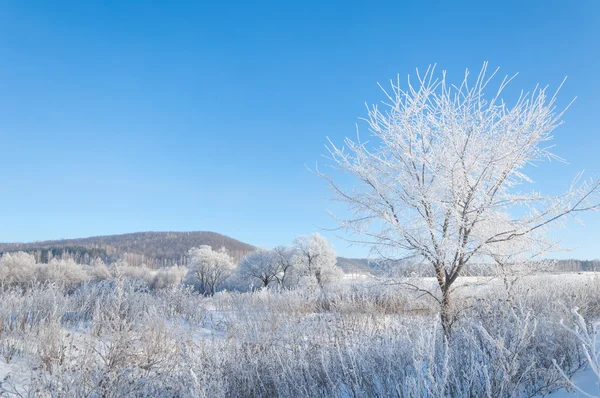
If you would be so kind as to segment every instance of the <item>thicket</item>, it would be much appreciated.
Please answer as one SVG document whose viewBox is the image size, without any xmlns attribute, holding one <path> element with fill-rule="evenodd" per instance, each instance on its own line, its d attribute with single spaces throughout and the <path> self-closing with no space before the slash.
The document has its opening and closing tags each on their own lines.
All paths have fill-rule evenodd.
<svg viewBox="0 0 600 398">
<path fill-rule="evenodd" d="M 0 386 L 0 395 L 69 397 L 90 396 L 114 397 L 131 396 L 175 397 L 194 396 L 227 397 L 236 396 L 451 397 L 491 397 L 538 396 L 567 384 L 564 377 L 588 365 L 591 347 L 580 344 L 582 339 L 564 326 L 592 329 L 591 322 L 600 316 L 600 278 L 590 275 L 563 277 L 534 275 L 515 279 L 506 284 L 500 279 L 480 281 L 468 278 L 457 287 L 451 336 L 446 338 L 440 326 L 437 302 L 420 290 L 435 282 L 425 278 L 399 279 L 391 282 L 331 283 L 323 287 L 312 285 L 294 289 L 262 289 L 249 292 L 220 292 L 207 297 L 180 283 L 157 283 L 169 278 L 145 275 L 149 270 L 132 271 L 123 264 L 89 266 L 83 274 L 65 263 L 42 269 L 31 263 L 28 268 L 4 281 L 0 294 L 0 364 L 11 370 Z M 23 283 L 27 272 L 37 275 L 36 282 Z M 22 256 L 13 262 L 27 265 L 27 257 Z M 103 276 L 93 275 L 103 267 Z"/>
</svg>

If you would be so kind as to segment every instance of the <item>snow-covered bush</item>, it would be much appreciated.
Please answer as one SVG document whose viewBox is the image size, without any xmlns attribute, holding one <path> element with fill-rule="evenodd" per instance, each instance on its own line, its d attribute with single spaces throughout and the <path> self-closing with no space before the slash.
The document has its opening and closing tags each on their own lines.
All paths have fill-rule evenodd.
<svg viewBox="0 0 600 398">
<path fill-rule="evenodd" d="M 314 289 L 263 289 L 245 293 L 221 291 L 207 297 L 182 284 L 156 289 L 140 288 L 139 282 L 118 275 L 114 280 L 84 282 L 68 293 L 55 284 L 34 284 L 27 287 L 9 286 L 0 292 L 0 354 L 0 363 L 9 368 L 11 377 L 0 385 L 0 392 L 33 396 L 44 394 L 59 396 L 273 396 L 292 397 L 299 396 L 508 397 L 541 395 L 564 385 L 561 369 L 568 375 L 588 363 L 579 339 L 559 324 L 569 313 L 568 305 L 593 302 L 596 281 L 584 275 L 573 277 L 530 276 L 519 279 L 508 293 L 502 281 L 486 281 L 485 287 L 461 281 L 455 296 L 464 304 L 455 318 L 450 342 L 445 336 L 440 322 L 437 303 L 432 297 L 400 283 L 390 283 L 330 284 Z M 585 308 L 590 320 L 600 316 L 594 304 Z M 410 283 L 425 285 L 433 281 L 410 279 Z"/>
<path fill-rule="evenodd" d="M 175 267 L 162 268 L 157 271 L 154 276 L 150 285 L 151 289 L 162 289 L 174 286 L 179 284 L 183 282 L 187 274 L 187 270 L 185 267 L 173 266 Z"/>
<path fill-rule="evenodd" d="M 95 259 L 90 265 L 90 266 L 87 270 L 90 276 L 90 279 L 98 281 L 101 280 L 106 280 L 111 279 L 112 275 L 108 267 L 104 263 L 101 259 Z"/>
<path fill-rule="evenodd" d="M 109 268 L 112 278 L 119 279 L 117 278 L 131 279 L 145 282 L 148 287 L 152 282 L 154 275 L 154 271 L 144 266 L 131 266 L 125 260 L 120 260 L 111 264 L 110 264 Z"/>
<path fill-rule="evenodd" d="M 82 265 L 77 264 L 72 260 L 63 260 L 53 259 L 47 264 L 37 264 L 35 271 L 36 280 L 42 283 L 54 283 L 64 288 L 70 288 L 83 282 L 90 279 L 90 274 L 86 272 Z"/>
<path fill-rule="evenodd" d="M 595 376 L 596 380 L 594 392 L 596 396 L 600 396 L 600 322 L 596 321 L 591 323 L 587 322 L 579 312 L 577 307 L 572 310 L 572 326 L 564 324 L 564 328 L 574 336 L 576 337 L 578 345 L 580 346 L 586 361 L 586 365 L 590 372 Z M 562 370 L 565 366 L 561 366 L 554 361 L 556 367 L 568 383 L 569 387 L 578 391 L 585 396 L 592 397 L 590 390 L 586 391 L 582 390 L 579 386 L 575 385 L 566 374 Z"/>
<path fill-rule="evenodd" d="M 26 285 L 30 283 L 34 280 L 35 266 L 36 265 L 34 256 L 30 254 L 22 252 L 18 252 L 14 253 L 6 253 L 0 257 L 0 282 L 3 286 L 15 284 Z"/>
</svg>

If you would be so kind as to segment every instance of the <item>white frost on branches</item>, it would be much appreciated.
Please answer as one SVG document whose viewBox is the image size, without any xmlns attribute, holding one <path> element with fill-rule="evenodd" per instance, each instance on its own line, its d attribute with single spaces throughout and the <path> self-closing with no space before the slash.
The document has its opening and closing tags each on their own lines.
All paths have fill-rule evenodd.
<svg viewBox="0 0 600 398">
<path fill-rule="evenodd" d="M 341 275 L 341 271 L 337 264 L 337 256 L 333 248 L 324 237 L 317 233 L 314 233 L 309 236 L 304 236 L 298 237 L 295 241 L 296 253 L 296 259 L 295 261 L 298 272 L 301 277 L 313 279 L 321 287 L 333 281 Z"/>
<path fill-rule="evenodd" d="M 261 287 L 268 287 L 273 282 L 279 281 L 283 274 L 279 259 L 275 252 L 262 249 L 258 249 L 244 257 L 241 262 L 239 268 L 240 274 L 243 278 L 258 282 Z"/>
<path fill-rule="evenodd" d="M 217 251 L 212 250 L 211 246 L 203 245 L 198 248 L 194 248 L 190 249 L 189 254 L 188 270 L 186 282 L 195 284 L 203 294 L 213 295 L 221 284 L 235 272 L 235 263 L 233 259 L 224 248 Z"/>
<path fill-rule="evenodd" d="M 549 150 L 553 130 L 560 125 L 563 111 L 556 111 L 556 94 L 548 93 L 548 88 L 536 86 L 530 93 L 522 92 L 513 106 L 506 103 L 501 96 L 513 77 L 505 77 L 490 96 L 484 95 L 497 71 L 486 77 L 486 63 L 475 80 L 470 79 L 468 70 L 459 86 L 448 82 L 444 71 L 439 78 L 432 67 L 402 88 L 399 81 L 392 83 L 391 91 L 386 93 L 388 101 L 381 107 L 375 105 L 369 108 L 367 120 L 372 137 L 370 141 L 346 139 L 342 148 L 330 142 L 328 148 L 331 167 L 356 179 L 359 185 L 349 189 L 335 182 L 332 177 L 317 171 L 332 187 L 335 199 L 347 203 L 352 213 L 348 219 L 337 218 L 341 227 L 364 236 L 358 242 L 372 245 L 376 251 L 387 256 L 400 254 L 433 265 L 444 300 L 449 296 L 449 288 L 469 262 L 514 259 L 543 253 L 553 246 L 546 233 L 549 226 L 569 215 L 596 208 L 598 182 L 582 181 L 579 174 L 564 195 L 547 196 L 535 191 L 527 191 L 525 185 L 532 182 L 526 173 L 527 167 L 557 157 Z"/>
</svg>

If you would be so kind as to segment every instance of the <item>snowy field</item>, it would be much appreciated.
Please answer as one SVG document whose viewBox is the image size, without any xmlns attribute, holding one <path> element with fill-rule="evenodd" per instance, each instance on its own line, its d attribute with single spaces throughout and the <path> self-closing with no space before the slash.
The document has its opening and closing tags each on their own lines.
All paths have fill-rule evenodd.
<svg viewBox="0 0 600 398">
<path fill-rule="evenodd" d="M 455 294 L 455 319 L 451 338 L 445 341 L 440 327 L 437 303 L 421 291 L 436 282 L 429 277 L 388 281 L 366 276 L 344 278 L 321 289 L 308 287 L 285 291 L 221 292 L 212 297 L 204 297 L 178 284 L 154 290 L 142 280 L 123 278 L 68 287 L 46 284 L 23 286 L 5 286 L 0 294 L 0 396 L 84 397 L 151 396 L 177 397 L 192 396 L 341 396 L 457 397 L 470 396 L 586 396 L 570 394 L 561 371 L 592 396 L 600 395 L 595 374 L 590 370 L 580 339 L 566 328 L 575 329 L 578 320 L 572 311 L 576 307 L 589 327 L 600 315 L 600 277 L 592 273 L 528 276 L 513 280 L 508 285 L 500 278 L 464 277 Z"/>
</svg>

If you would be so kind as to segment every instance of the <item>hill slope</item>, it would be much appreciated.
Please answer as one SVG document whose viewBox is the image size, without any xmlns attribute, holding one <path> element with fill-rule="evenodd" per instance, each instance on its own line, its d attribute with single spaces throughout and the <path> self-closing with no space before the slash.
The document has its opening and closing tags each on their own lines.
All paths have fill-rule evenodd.
<svg viewBox="0 0 600 398">
<path fill-rule="evenodd" d="M 186 254 L 190 248 L 202 245 L 208 245 L 216 249 L 224 247 L 237 259 L 254 250 L 254 246 L 248 244 L 218 233 L 205 231 L 195 232 L 144 232 L 83 238 L 33 242 L 29 243 L 0 243 L 0 252 L 24 251 L 37 254 L 39 261 L 47 261 L 49 250 L 52 256 L 60 256 L 66 251 L 79 262 L 88 263 L 95 258 L 101 258 L 106 262 L 111 262 L 121 258 L 125 259 L 132 265 L 138 265 L 144 263 L 150 266 L 165 266 L 178 264 L 183 265 L 186 261 Z"/>
</svg>

